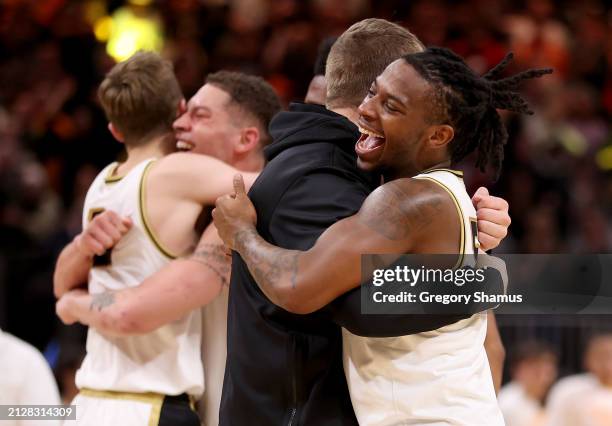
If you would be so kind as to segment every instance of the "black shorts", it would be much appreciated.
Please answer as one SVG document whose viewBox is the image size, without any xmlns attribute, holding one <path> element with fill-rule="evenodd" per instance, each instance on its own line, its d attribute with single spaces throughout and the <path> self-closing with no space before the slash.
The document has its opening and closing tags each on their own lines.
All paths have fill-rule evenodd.
<svg viewBox="0 0 612 426">
<path fill-rule="evenodd" d="M 186 393 L 178 396 L 165 396 L 161 410 L 158 426 L 200 426 L 201 424 L 199 416 L 195 410 L 195 406 Z"/>
</svg>

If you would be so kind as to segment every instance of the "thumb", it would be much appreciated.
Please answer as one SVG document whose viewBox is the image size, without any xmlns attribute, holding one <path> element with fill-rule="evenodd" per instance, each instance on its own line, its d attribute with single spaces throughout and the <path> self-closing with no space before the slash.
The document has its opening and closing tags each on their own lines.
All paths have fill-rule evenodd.
<svg viewBox="0 0 612 426">
<path fill-rule="evenodd" d="M 123 217 L 122 217 L 121 221 L 122 223 L 128 230 L 132 227 L 133 223 L 131 217 L 127 216 Z"/>
<path fill-rule="evenodd" d="M 485 187 L 479 187 L 472 198 L 473 202 L 475 203 L 479 202 L 482 198 L 489 195 L 489 192 L 487 188 Z"/>
<path fill-rule="evenodd" d="M 233 183 L 234 189 L 236 196 L 246 196 L 245 184 L 244 183 L 243 178 L 241 174 L 235 174 L 233 179 Z"/>
</svg>

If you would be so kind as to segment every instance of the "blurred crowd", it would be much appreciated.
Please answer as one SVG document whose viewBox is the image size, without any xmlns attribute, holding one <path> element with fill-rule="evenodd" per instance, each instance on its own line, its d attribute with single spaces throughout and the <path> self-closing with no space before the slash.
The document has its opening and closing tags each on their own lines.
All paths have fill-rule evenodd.
<svg viewBox="0 0 612 426">
<path fill-rule="evenodd" d="M 584 373 L 569 375 L 557 381 L 558 375 L 558 353 L 551 345 L 533 340 L 528 340 L 517 344 L 510 353 L 509 368 L 511 379 L 499 392 L 498 400 L 507 426 L 600 426 L 609 425 L 612 420 L 612 333 L 591 336 L 584 352 Z"/>
<path fill-rule="evenodd" d="M 533 82 L 524 89 L 535 115 L 523 117 L 505 116 L 510 136 L 501 179 L 493 184 L 488 174 L 470 171 L 465 175 L 471 193 L 481 184 L 509 201 L 512 223 L 509 236 L 498 250 L 509 253 L 611 253 L 612 241 L 612 8 L 603 0 L 446 1 L 440 0 L 127 0 L 3 0 L 0 7 L 0 263 L 0 327 L 43 349 L 67 395 L 73 391 L 72 374 L 80 361 L 83 330 L 76 327 L 60 327 L 55 317 L 51 281 L 55 259 L 61 248 L 79 232 L 84 193 L 100 168 L 121 156 L 121 146 L 113 142 L 95 95 L 97 86 L 125 45 L 113 51 L 108 36 L 108 18 L 128 14 L 147 20 L 153 29 L 153 46 L 174 62 L 176 74 L 187 99 L 201 86 L 206 73 L 228 68 L 262 76 L 274 86 L 284 103 L 303 99 L 311 78 L 318 45 L 326 37 L 341 34 L 351 23 L 366 17 L 381 17 L 403 24 L 427 45 L 448 46 L 464 57 L 476 71 L 483 73 L 499 62 L 509 50 L 516 55 L 512 72 L 530 67 L 553 67 L 554 75 Z M 527 337 L 538 337 L 556 346 L 562 374 L 581 369 L 584 338 L 571 318 L 565 325 L 553 320 L 543 333 L 540 320 L 499 319 L 506 346 Z M 581 321 L 593 330 L 603 328 L 610 318 L 595 317 Z"/>
</svg>

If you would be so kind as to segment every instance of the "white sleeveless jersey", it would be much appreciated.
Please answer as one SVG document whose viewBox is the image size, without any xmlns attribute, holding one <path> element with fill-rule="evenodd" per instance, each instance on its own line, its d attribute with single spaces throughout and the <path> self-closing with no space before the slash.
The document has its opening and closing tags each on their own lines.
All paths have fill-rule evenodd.
<svg viewBox="0 0 612 426">
<path fill-rule="evenodd" d="M 202 394 L 204 385 L 200 348 L 201 340 L 201 312 L 198 308 L 176 321 L 147 334 L 123 337 L 115 337 L 103 335 L 93 328 L 89 328 L 86 347 L 87 354 L 76 376 L 77 387 L 98 390 L 132 392 L 152 392 L 169 395 L 188 394 L 198 396 Z M 154 160 L 147 160 L 135 166 L 124 178 L 108 178 L 117 167 L 116 163 L 109 165 L 96 177 L 86 196 L 83 215 L 83 229 L 93 217 L 104 210 L 112 210 L 122 216 L 130 216 L 134 227 L 110 250 L 110 259 L 102 260 L 96 259 L 89 275 L 89 293 L 94 294 L 134 287 L 168 263 L 172 257 L 161 245 L 148 225 L 144 209 L 146 193 L 144 183 L 148 169 Z"/>
<path fill-rule="evenodd" d="M 353 406 L 360 424 L 364 426 L 418 425 L 443 426 L 451 425 L 472 426 L 491 426 L 504 425 L 503 417 L 497 403 L 489 365 L 484 345 L 487 326 L 486 313 L 482 313 L 430 332 L 391 338 L 369 338 L 357 336 L 343 329 L 344 367 Z M 443 187 L 453 199 L 462 222 L 460 251 L 463 255 L 460 259 L 461 265 L 474 264 L 475 244 L 474 240 L 476 213 L 464 185 L 461 172 L 444 169 L 437 169 L 418 175 L 416 179 L 427 179 Z"/>
</svg>

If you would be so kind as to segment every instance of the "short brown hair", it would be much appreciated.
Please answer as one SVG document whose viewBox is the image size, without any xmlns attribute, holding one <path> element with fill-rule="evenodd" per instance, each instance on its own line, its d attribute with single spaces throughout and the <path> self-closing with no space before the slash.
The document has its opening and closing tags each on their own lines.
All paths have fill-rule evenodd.
<svg viewBox="0 0 612 426">
<path fill-rule="evenodd" d="M 261 131 L 260 143 L 263 147 L 271 142 L 271 138 L 268 132 L 268 127 L 272 117 L 280 111 L 281 107 L 279 99 L 271 85 L 259 77 L 238 72 L 224 71 L 218 71 L 218 72 L 207 75 L 206 82 L 228 93 L 232 102 L 257 121 Z"/>
<path fill-rule="evenodd" d="M 144 142 L 149 138 L 172 131 L 172 124 L 176 117 L 178 105 L 183 96 L 173 71 L 172 63 L 161 58 L 157 53 L 140 51 L 128 59 L 115 65 L 108 73 L 98 89 L 98 96 L 107 118 L 126 138 L 126 143 L 137 144 Z"/>
<path fill-rule="evenodd" d="M 328 107 L 343 107 L 359 105 L 365 96 L 370 85 L 383 71 L 389 64 L 404 55 L 424 51 L 424 46 L 414 34 L 397 24 L 382 19 L 370 18 L 355 23 L 340 36 L 332 46 L 326 65 L 327 99 Z"/>
</svg>

